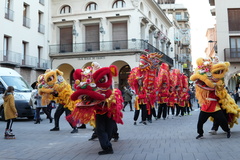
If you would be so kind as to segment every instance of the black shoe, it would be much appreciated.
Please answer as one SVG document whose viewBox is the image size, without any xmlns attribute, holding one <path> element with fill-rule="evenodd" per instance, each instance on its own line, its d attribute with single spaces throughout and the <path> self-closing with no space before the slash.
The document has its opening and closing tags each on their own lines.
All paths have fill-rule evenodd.
<svg viewBox="0 0 240 160">
<path fill-rule="evenodd" d="M 78 129 L 76 128 L 75 128 L 69 133 L 78 133 Z"/>
<path fill-rule="evenodd" d="M 34 124 L 40 124 L 40 120 L 36 120 Z"/>
<path fill-rule="evenodd" d="M 144 121 L 143 124 L 146 125 L 148 124 Z"/>
<path fill-rule="evenodd" d="M 97 135 L 94 133 L 93 132 L 91 139 L 90 137 L 89 141 L 93 140 L 97 138 Z"/>
<path fill-rule="evenodd" d="M 59 131 L 60 130 L 59 127 L 55 127 L 51 129 L 49 130 L 51 131 Z"/>
<path fill-rule="evenodd" d="M 227 138 L 230 138 L 231 136 L 231 134 L 229 130 L 227 133 Z"/>
<path fill-rule="evenodd" d="M 53 119 L 52 117 L 49 119 L 49 123 L 52 123 Z"/>
<path fill-rule="evenodd" d="M 84 124 L 83 124 L 80 126 L 76 128 L 82 129 L 86 129 L 86 125 Z"/>
<path fill-rule="evenodd" d="M 203 137 L 204 136 L 199 134 L 196 138 L 197 139 L 202 139 Z"/>
<path fill-rule="evenodd" d="M 119 138 L 119 133 L 115 133 L 115 135 L 114 133 L 112 137 L 114 142 L 117 142 Z"/>
<path fill-rule="evenodd" d="M 99 155 L 112 154 L 113 154 L 113 150 L 112 147 L 109 147 L 108 149 L 98 152 Z"/>
<path fill-rule="evenodd" d="M 134 121 L 134 125 L 137 125 L 136 121 L 135 123 Z"/>
</svg>

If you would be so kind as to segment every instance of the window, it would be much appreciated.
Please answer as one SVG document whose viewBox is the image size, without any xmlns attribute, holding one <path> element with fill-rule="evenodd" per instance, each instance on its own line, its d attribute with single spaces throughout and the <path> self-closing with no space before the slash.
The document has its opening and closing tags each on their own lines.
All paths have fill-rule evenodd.
<svg viewBox="0 0 240 160">
<path fill-rule="evenodd" d="M 145 12 L 144 11 L 144 9 L 143 4 L 141 1 L 140 6 L 141 11 Z"/>
<path fill-rule="evenodd" d="M 188 20 L 188 12 L 184 12 L 184 19 L 187 20 Z"/>
<path fill-rule="evenodd" d="M 24 41 L 22 43 L 22 65 L 25 65 L 26 63 L 27 47 L 28 43 Z"/>
<path fill-rule="evenodd" d="M 44 0 L 39 0 L 39 3 L 43 5 L 44 5 Z"/>
<path fill-rule="evenodd" d="M 233 58 L 237 58 L 235 57 L 240 58 L 240 37 L 234 36 L 232 37 L 230 37 L 230 57 Z"/>
<path fill-rule="evenodd" d="M 4 36 L 3 50 L 3 54 L 4 58 L 3 56 L 4 61 L 9 61 L 8 56 L 9 58 L 9 42 L 10 44 L 9 40 L 10 42 L 10 37 L 6 36 Z"/>
<path fill-rule="evenodd" d="M 115 1 L 112 8 L 122 8 L 126 7 L 126 5 L 124 1 L 122 0 L 119 0 Z"/>
<path fill-rule="evenodd" d="M 40 62 L 41 64 L 41 59 L 40 61 L 41 57 L 42 47 L 40 46 L 38 46 L 38 53 L 37 62 L 37 66 L 40 67 L 41 66 Z"/>
<path fill-rule="evenodd" d="M 86 11 L 92 11 L 97 10 L 97 4 L 93 2 L 91 3 L 89 3 L 86 8 Z"/>
<path fill-rule="evenodd" d="M 29 5 L 25 3 L 24 2 L 23 9 L 23 26 L 28 27 L 29 29 L 30 25 L 30 19 L 28 18 L 29 14 Z"/>
<path fill-rule="evenodd" d="M 176 12 L 176 20 L 181 20 L 182 18 L 181 13 L 180 12 Z"/>
<path fill-rule="evenodd" d="M 71 13 L 71 7 L 69 5 L 65 5 L 65 7 L 64 5 L 60 11 L 60 14 L 64 14 Z"/>
<path fill-rule="evenodd" d="M 228 19 L 229 31 L 240 31 L 240 23 L 239 19 L 240 15 L 240 9 L 228 9 Z"/>
<path fill-rule="evenodd" d="M 43 24 L 43 19 L 44 15 L 43 17 L 43 12 L 39 11 L 38 14 L 38 32 L 43 33 L 44 33 L 45 26 Z"/>
<path fill-rule="evenodd" d="M 11 20 L 13 20 L 13 14 L 14 12 L 10 9 L 12 8 L 12 4 L 11 0 L 6 0 L 5 7 L 5 18 Z"/>
</svg>

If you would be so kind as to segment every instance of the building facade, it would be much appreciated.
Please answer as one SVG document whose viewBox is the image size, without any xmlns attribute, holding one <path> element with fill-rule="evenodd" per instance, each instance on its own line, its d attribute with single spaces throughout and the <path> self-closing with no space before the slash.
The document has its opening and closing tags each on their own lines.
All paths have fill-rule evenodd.
<svg viewBox="0 0 240 160">
<path fill-rule="evenodd" d="M 27 81 L 30 84 L 36 80 L 37 75 L 43 73 L 46 69 L 50 67 L 50 59 L 48 55 L 48 34 L 49 15 L 48 11 L 49 5 L 47 1 L 47 3 L 43 0 L 1 0 L 0 3 L 1 8 L 0 11 L 0 20 L 3 24 L 0 31 L 0 66 L 14 69 L 20 73 Z"/>
<path fill-rule="evenodd" d="M 209 0 L 210 5 L 215 7 L 211 12 L 213 16 L 216 16 L 216 25 L 217 41 L 216 39 L 217 47 L 217 54 L 219 57 L 221 61 L 227 61 L 231 63 L 228 74 L 226 75 L 225 79 L 225 83 L 231 91 L 235 90 L 236 86 L 240 83 L 240 74 L 239 76 L 240 70 L 240 23 L 239 19 L 240 15 L 240 1 L 238 0 L 230 0 L 226 1 L 216 0 Z"/>
<path fill-rule="evenodd" d="M 158 2 L 166 14 L 172 17 L 172 22 L 174 27 L 171 27 L 172 38 L 174 43 L 173 46 L 174 50 L 174 54 L 173 56 L 175 60 L 175 67 L 179 69 L 189 77 L 190 76 L 193 69 L 192 64 L 191 42 L 190 23 L 190 16 L 187 8 L 185 7 L 181 4 L 175 4 L 175 0 L 160 0 Z"/>
<path fill-rule="evenodd" d="M 119 76 L 114 79 L 115 83 L 115 87 L 120 88 L 127 84 L 127 79 L 131 69 L 139 65 L 139 59 L 141 54 L 147 54 L 153 52 L 157 52 L 163 55 L 163 62 L 168 63 L 171 68 L 178 68 L 187 75 L 191 67 L 190 63 L 191 59 L 190 39 L 189 24 L 185 19 L 190 17 L 185 9 L 180 15 L 171 13 L 162 8 L 161 2 L 154 0 L 107 0 L 103 1 L 99 0 L 91 1 L 57 0 L 46 1 L 42 0 L 3 0 L 0 3 L 3 8 L 0 11 L 0 20 L 4 23 L 3 28 L 0 32 L 0 45 L 0 66 L 12 68 L 19 72 L 30 84 L 35 81 L 39 75 L 49 68 L 55 69 L 57 68 L 64 72 L 64 77 L 71 85 L 73 82 L 72 74 L 76 68 L 82 68 L 88 66 L 94 61 L 98 62 L 102 67 L 112 65 L 116 65 L 118 68 Z M 169 1 L 169 3 L 175 3 L 175 1 Z"/>
<path fill-rule="evenodd" d="M 216 29 L 216 25 L 212 28 L 208 28 L 206 34 L 206 35 L 208 42 L 208 46 L 205 50 L 205 53 L 207 57 L 213 57 L 217 55 L 217 45 L 216 41 L 217 43 L 216 32 L 217 34 Z"/>
<path fill-rule="evenodd" d="M 103 1 L 99 0 L 94 1 L 52 0 L 51 9 L 51 33 L 50 38 L 49 55 L 52 61 L 52 68 L 57 68 L 63 71 L 65 78 L 69 83 L 74 83 L 71 76 L 73 71 L 78 68 L 82 68 L 90 65 L 94 61 L 98 62 L 103 67 L 111 65 L 116 65 L 118 68 L 119 76 L 114 79 L 115 83 L 115 87 L 120 88 L 125 85 L 127 85 L 127 78 L 132 68 L 139 66 L 139 58 L 141 54 L 147 54 L 151 52 L 157 52 L 164 55 L 162 60 L 167 63 L 172 67 L 174 66 L 173 57 L 168 56 L 174 51 L 170 49 L 173 43 L 169 37 L 169 30 L 172 26 L 172 23 L 159 6 L 154 0 L 107 0 Z"/>
</svg>

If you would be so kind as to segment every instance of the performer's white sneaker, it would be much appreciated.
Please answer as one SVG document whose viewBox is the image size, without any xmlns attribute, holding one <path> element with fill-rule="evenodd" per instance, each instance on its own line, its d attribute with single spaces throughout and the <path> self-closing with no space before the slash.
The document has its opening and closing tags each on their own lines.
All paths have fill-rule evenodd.
<svg viewBox="0 0 240 160">
<path fill-rule="evenodd" d="M 210 130 L 209 133 L 213 134 L 211 135 L 216 135 L 218 133 L 214 130 Z"/>
</svg>

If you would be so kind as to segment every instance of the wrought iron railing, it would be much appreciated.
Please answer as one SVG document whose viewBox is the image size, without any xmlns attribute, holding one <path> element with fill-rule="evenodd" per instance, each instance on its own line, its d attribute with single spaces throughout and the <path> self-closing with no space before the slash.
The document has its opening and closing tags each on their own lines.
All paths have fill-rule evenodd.
<svg viewBox="0 0 240 160">
<path fill-rule="evenodd" d="M 93 52 L 115 51 L 124 51 L 128 50 L 135 51 L 146 51 L 150 53 L 156 52 L 164 55 L 162 59 L 172 65 L 173 65 L 173 59 L 171 58 L 167 55 L 162 52 L 158 49 L 153 46 L 146 41 L 141 39 L 132 39 L 130 40 L 124 40 L 112 41 L 92 42 L 78 43 L 68 44 L 64 44 L 50 45 L 49 48 L 49 53 L 50 55 L 59 54 L 74 53 Z"/>
</svg>

